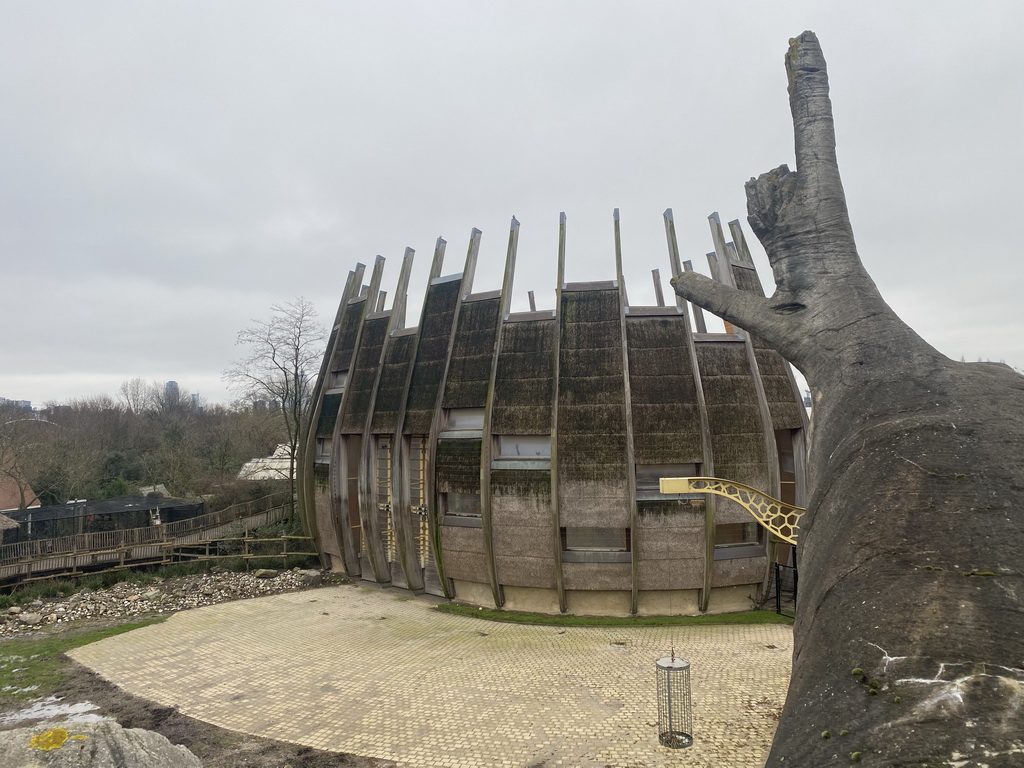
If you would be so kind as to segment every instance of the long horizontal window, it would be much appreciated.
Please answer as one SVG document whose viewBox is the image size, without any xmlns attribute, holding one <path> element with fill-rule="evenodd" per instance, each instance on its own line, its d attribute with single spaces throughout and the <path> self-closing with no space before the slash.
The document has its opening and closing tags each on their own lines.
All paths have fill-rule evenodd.
<svg viewBox="0 0 1024 768">
<path fill-rule="evenodd" d="M 625 528 L 577 526 L 561 528 L 562 558 L 563 562 L 631 562 L 631 541 L 630 530 Z"/>
<path fill-rule="evenodd" d="M 715 527 L 715 559 L 732 559 L 748 557 L 760 557 L 765 555 L 764 541 L 766 536 L 764 530 L 757 522 L 746 522 L 742 523 L 720 524 Z"/>
<path fill-rule="evenodd" d="M 439 498 L 439 503 L 442 516 L 442 524 L 446 526 L 469 527 L 474 527 L 478 528 L 482 526 L 480 494 L 454 493 L 440 493 Z"/>
<path fill-rule="evenodd" d="M 743 546 L 760 543 L 760 533 L 761 527 L 755 522 L 747 523 L 721 524 L 716 526 L 715 535 L 715 547 Z"/>
<path fill-rule="evenodd" d="M 500 435 L 498 439 L 498 457 L 504 459 L 551 459 L 551 440 L 549 435 Z"/>
<path fill-rule="evenodd" d="M 636 481 L 637 499 L 643 500 L 687 499 L 688 498 L 703 499 L 704 494 L 662 494 L 660 490 L 660 479 L 665 478 L 696 477 L 700 475 L 700 464 L 694 463 L 687 464 L 636 464 Z"/>
<path fill-rule="evenodd" d="M 446 414 L 446 420 L 445 431 L 451 431 L 474 430 L 482 430 L 484 419 L 484 408 L 454 408 L 448 410 Z"/>
<path fill-rule="evenodd" d="M 441 508 L 444 515 L 464 517 L 480 517 L 481 513 L 480 494 L 450 493 L 440 494 Z"/>
</svg>

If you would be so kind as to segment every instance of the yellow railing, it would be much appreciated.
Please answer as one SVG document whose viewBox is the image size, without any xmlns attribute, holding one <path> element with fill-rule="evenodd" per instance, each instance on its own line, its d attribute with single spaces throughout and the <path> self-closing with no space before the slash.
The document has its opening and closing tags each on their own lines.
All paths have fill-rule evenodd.
<svg viewBox="0 0 1024 768">
<path fill-rule="evenodd" d="M 783 502 L 751 487 L 734 481 L 711 477 L 686 477 L 682 478 L 660 478 L 660 490 L 662 494 L 712 493 L 732 500 L 748 511 L 759 524 L 787 543 L 796 544 L 800 519 L 806 510 Z"/>
</svg>

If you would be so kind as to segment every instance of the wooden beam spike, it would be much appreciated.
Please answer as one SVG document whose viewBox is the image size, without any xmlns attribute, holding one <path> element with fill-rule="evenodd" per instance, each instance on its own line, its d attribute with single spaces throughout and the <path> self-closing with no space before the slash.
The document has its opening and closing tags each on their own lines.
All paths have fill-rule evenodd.
<svg viewBox="0 0 1024 768">
<path fill-rule="evenodd" d="M 557 268 L 557 285 L 556 290 L 560 291 L 565 279 L 566 232 L 567 230 L 567 218 L 565 212 L 560 212 L 559 217 L 559 234 L 558 245 Z"/>
<path fill-rule="evenodd" d="M 737 251 L 738 262 L 750 267 L 755 266 L 739 220 L 731 220 L 728 225 L 732 237 Z"/>
<path fill-rule="evenodd" d="M 471 236 L 463 272 L 461 291 L 463 296 L 469 295 L 472 291 L 482 232 L 478 228 L 473 228 L 471 232 Z"/>
<path fill-rule="evenodd" d="M 717 212 L 713 212 L 708 219 L 718 263 L 721 268 L 715 278 L 729 287 L 736 288 L 731 269 L 731 262 L 729 258 L 721 222 Z"/>
<path fill-rule="evenodd" d="M 388 325 L 388 335 L 397 330 L 405 327 L 406 311 L 408 289 L 415 252 L 413 249 L 407 247 L 404 252 L 398 281 L 393 302 L 391 315 Z"/>
<path fill-rule="evenodd" d="M 693 314 L 696 331 L 700 333 L 707 333 L 706 324 L 702 308 L 695 304 L 690 304 Z M 686 260 L 683 264 L 683 271 L 688 272 L 693 272 L 692 261 Z"/>
<path fill-rule="evenodd" d="M 404 252 L 401 270 L 392 309 L 391 331 L 405 328 L 408 297 L 408 286 L 410 279 L 412 266 L 415 254 L 414 249 L 407 247 Z"/>
<path fill-rule="evenodd" d="M 662 307 L 666 306 L 663 292 L 663 288 L 660 277 L 660 271 L 657 269 L 653 269 L 652 274 L 657 304 L 657 306 Z"/>
<path fill-rule="evenodd" d="M 444 255 L 447 243 L 440 235 L 436 240 L 434 253 L 431 268 L 429 275 L 428 282 L 433 280 L 441 276 L 443 264 Z"/>
<path fill-rule="evenodd" d="M 518 243 L 520 224 L 514 215 L 511 220 L 502 289 L 501 308 L 500 316 L 502 320 L 508 316 L 510 309 L 513 291 L 515 267 Z"/>
</svg>

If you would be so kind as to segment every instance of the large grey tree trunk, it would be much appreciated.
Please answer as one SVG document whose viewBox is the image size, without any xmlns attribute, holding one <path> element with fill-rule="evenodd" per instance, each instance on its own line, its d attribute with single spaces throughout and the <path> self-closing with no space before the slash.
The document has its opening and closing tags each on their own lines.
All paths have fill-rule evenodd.
<svg viewBox="0 0 1024 768">
<path fill-rule="evenodd" d="M 769 299 L 738 292 L 690 272 L 673 281 L 677 293 L 765 339 L 804 373 L 814 393 L 814 423 L 809 464 L 811 496 L 801 528 L 801 588 L 795 632 L 793 678 L 768 765 L 806 768 L 855 762 L 875 766 L 1024 767 L 1024 378 L 1005 365 L 951 362 L 919 337 L 884 302 L 858 257 L 838 169 L 825 63 L 815 34 L 807 31 L 791 42 L 786 61 L 796 144 L 797 172 L 782 166 L 747 183 L 748 217 L 772 264 L 777 290 Z"/>
</svg>

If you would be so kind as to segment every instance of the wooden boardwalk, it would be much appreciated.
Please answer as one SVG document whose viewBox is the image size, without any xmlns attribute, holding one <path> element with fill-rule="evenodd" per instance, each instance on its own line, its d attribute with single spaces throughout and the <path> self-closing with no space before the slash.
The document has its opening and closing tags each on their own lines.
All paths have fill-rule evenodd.
<svg viewBox="0 0 1024 768">
<path fill-rule="evenodd" d="M 137 528 L 90 533 L 12 543 L 0 546 L 0 583 L 28 580 L 55 574 L 71 574 L 128 567 L 133 565 L 167 563 L 177 560 L 211 557 L 211 544 L 216 541 L 247 536 L 251 530 L 287 518 L 292 511 L 286 497 L 274 496 L 181 521 Z M 305 552 L 292 552 L 287 554 L 309 554 Z"/>
</svg>

